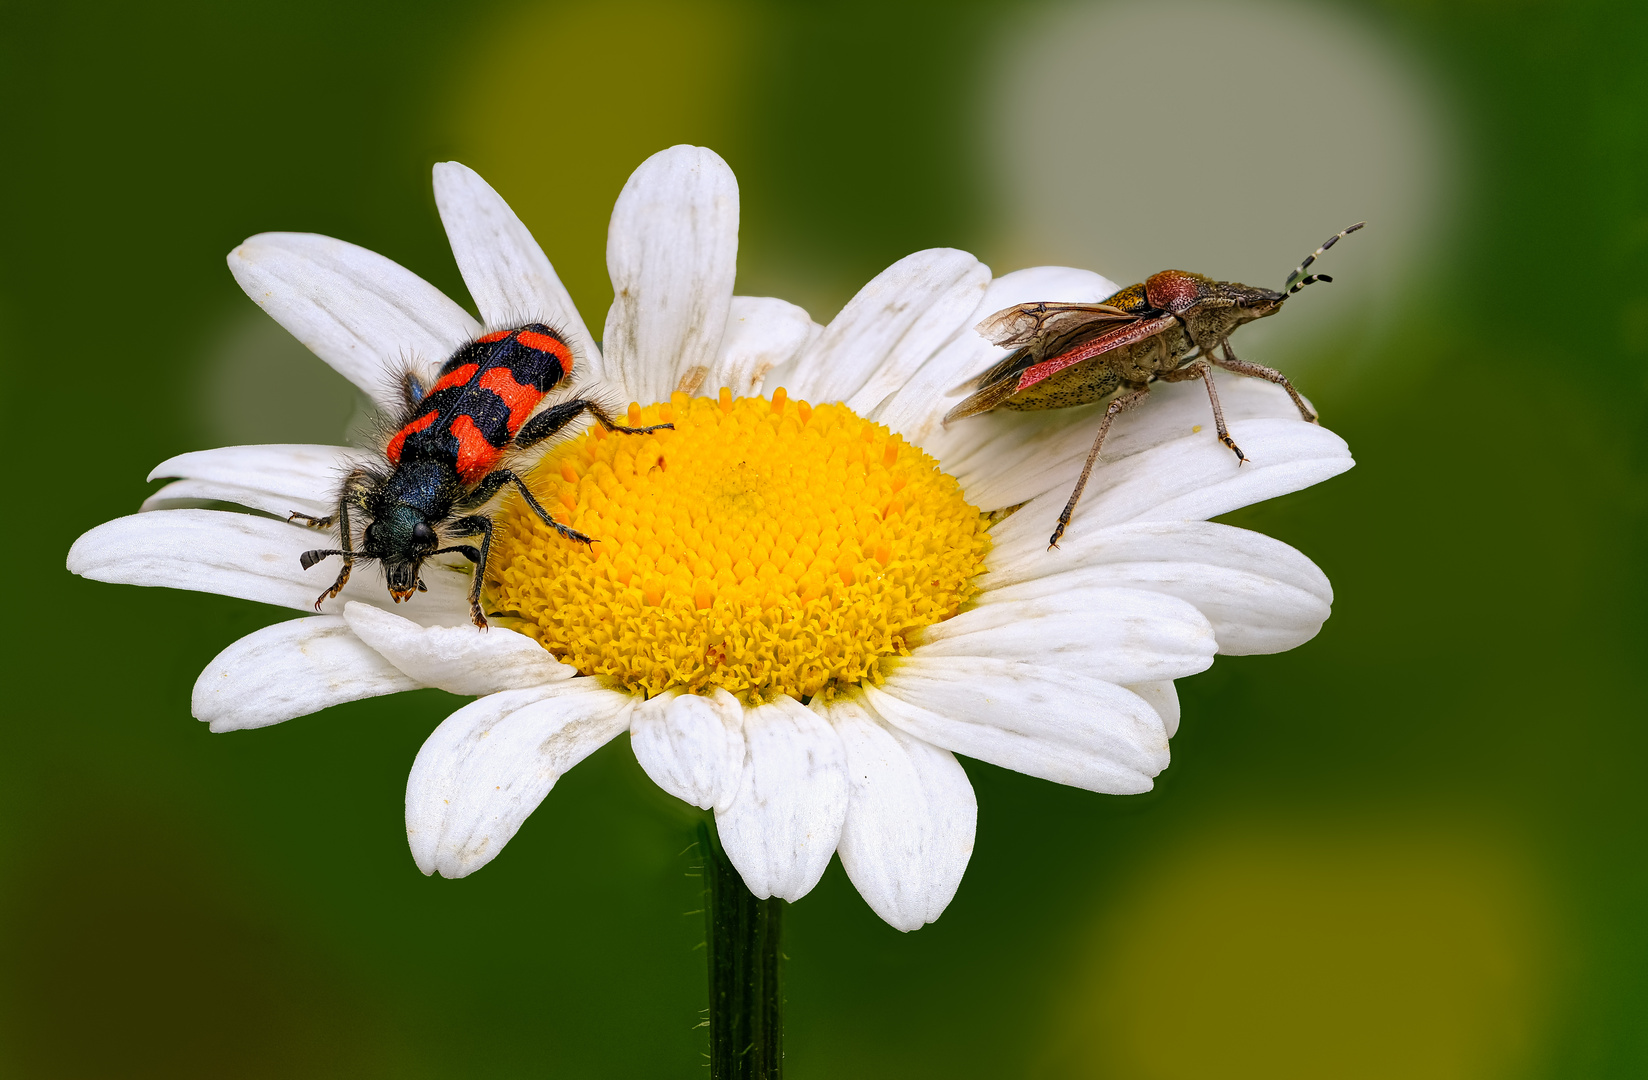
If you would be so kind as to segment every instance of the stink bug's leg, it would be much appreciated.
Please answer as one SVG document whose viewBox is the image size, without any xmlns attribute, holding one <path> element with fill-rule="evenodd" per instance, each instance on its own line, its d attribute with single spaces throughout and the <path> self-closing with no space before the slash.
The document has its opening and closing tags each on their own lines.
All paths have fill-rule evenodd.
<svg viewBox="0 0 1648 1080">
<path fill-rule="evenodd" d="M 300 512 L 290 512 L 287 521 L 295 523 L 300 523 L 308 527 L 323 530 L 329 530 L 335 522 L 337 515 L 330 515 L 323 517 L 317 517 Z"/>
<path fill-rule="evenodd" d="M 1286 377 L 1274 369 L 1253 363 L 1239 360 L 1232 351 L 1227 340 L 1223 347 L 1223 358 L 1213 358 L 1214 363 L 1225 369 L 1241 375 L 1260 378 L 1279 385 L 1285 389 L 1298 409 L 1303 419 L 1313 424 L 1318 422 L 1318 415 L 1304 400 Z"/>
<path fill-rule="evenodd" d="M 1113 420 L 1119 414 L 1135 407 L 1146 399 L 1150 391 L 1145 385 L 1113 399 L 1110 403 L 1100 423 L 1100 427 L 1076 485 L 1060 516 L 1056 527 L 1049 540 L 1049 548 L 1055 548 L 1066 529 L 1088 481 Z"/>
<path fill-rule="evenodd" d="M 556 434 L 587 411 L 609 431 L 627 434 L 641 434 L 664 428 L 673 428 L 673 424 L 660 424 L 642 428 L 634 428 L 618 424 L 598 403 L 587 399 L 573 399 L 550 407 L 529 420 L 516 435 L 515 444 L 518 448 L 525 449 Z"/>
<path fill-rule="evenodd" d="M 1249 460 L 1234 442 L 1228 431 L 1212 375 L 1212 367 L 1206 359 L 1201 359 L 1162 376 L 1164 381 L 1175 382 L 1186 381 L 1199 377 L 1203 380 L 1208 393 L 1214 416 L 1218 440 L 1236 453 L 1239 465 Z"/>
<path fill-rule="evenodd" d="M 457 552 L 470 559 L 476 565 L 469 594 L 472 622 L 483 631 L 489 627 L 481 610 L 480 599 L 492 539 L 493 523 L 485 514 L 476 514 L 450 523 L 447 530 L 458 535 L 478 535 L 482 538 L 479 550 L 467 545 L 460 545 L 440 550 L 431 554 L 438 554 L 444 551 Z"/>
</svg>

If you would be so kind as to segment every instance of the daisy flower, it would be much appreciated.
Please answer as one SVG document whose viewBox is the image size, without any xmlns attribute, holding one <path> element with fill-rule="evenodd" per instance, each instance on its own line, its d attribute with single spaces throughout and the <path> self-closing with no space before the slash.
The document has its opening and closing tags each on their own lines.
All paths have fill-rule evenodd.
<svg viewBox="0 0 1648 1080">
<path fill-rule="evenodd" d="M 202 673 L 193 693 L 193 710 L 214 732 L 269 726 L 334 705 L 428 685 L 475 698 L 429 735 L 410 769 L 405 823 L 413 857 L 425 874 L 472 874 L 499 854 L 563 772 L 626 731 L 642 769 L 667 792 L 714 813 L 724 849 L 755 896 L 796 900 L 814 887 L 834 853 L 866 901 L 888 924 L 908 931 L 936 919 L 954 895 L 975 842 L 976 800 L 957 753 L 1060 783 L 1112 794 L 1145 792 L 1169 761 L 1169 740 L 1180 721 L 1174 680 L 1207 669 L 1216 654 L 1281 652 L 1313 638 L 1330 612 L 1331 587 L 1319 569 L 1290 546 L 1208 518 L 1327 479 L 1352 464 L 1345 442 L 1302 420 L 1282 389 L 1219 373 L 1224 413 L 1251 462 L 1240 467 L 1203 426 L 1208 406 L 1197 384 L 1161 385 L 1146 407 L 1118 418 L 1061 549 L 1047 551 L 1046 540 L 1084 458 L 1095 412 L 993 413 L 942 426 L 966 381 L 1005 354 L 972 331 L 985 315 L 1028 300 L 1097 301 L 1117 288 L 1087 270 L 1040 266 L 993 279 L 989 269 L 964 251 L 924 250 L 894 263 L 859 292 L 826 328 L 782 300 L 734 296 L 739 197 L 733 173 L 714 152 L 680 145 L 649 158 L 626 183 L 613 212 L 607 254 L 615 295 L 599 348 L 533 236 L 479 175 L 454 162 L 435 166 L 436 201 L 460 271 L 484 322 L 397 263 L 338 239 L 286 232 L 252 237 L 228 256 L 235 278 L 262 308 L 383 408 L 397 408 L 397 374 L 411 357 L 435 364 L 487 330 L 543 321 L 563 330 L 583 389 L 629 399 L 631 426 L 669 422 L 674 430 L 614 435 L 597 426 L 558 443 L 531 470 L 529 484 L 560 520 L 596 539 L 588 548 L 558 537 L 516 501 L 502 500 L 485 589 L 490 631 L 468 623 L 469 564 L 429 565 L 426 591 L 394 610 L 383 582 L 360 572 L 315 614 L 275 624 L 231 644 Z M 67 566 L 100 581 L 203 590 L 308 612 L 332 573 L 300 567 L 318 535 L 284 519 L 331 512 L 340 474 L 372 455 L 363 449 L 288 444 L 190 452 L 162 463 L 150 475 L 172 479 L 138 513 L 94 528 L 75 543 Z M 262 514 L 189 507 L 204 501 L 231 503 Z"/>
</svg>

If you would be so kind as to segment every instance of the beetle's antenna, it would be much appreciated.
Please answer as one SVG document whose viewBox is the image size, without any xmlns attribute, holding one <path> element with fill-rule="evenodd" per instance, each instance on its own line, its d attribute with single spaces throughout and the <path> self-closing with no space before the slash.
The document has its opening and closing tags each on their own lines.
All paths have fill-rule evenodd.
<svg viewBox="0 0 1648 1080">
<path fill-rule="evenodd" d="M 1317 281 L 1332 282 L 1332 277 L 1325 275 L 1315 275 L 1303 276 L 1308 267 L 1320 256 L 1344 237 L 1362 228 L 1367 222 L 1356 223 L 1331 237 L 1307 257 L 1287 278 L 1281 290 L 1290 296 L 1307 285 Z"/>
<path fill-rule="evenodd" d="M 303 569 L 308 569 L 326 557 L 333 555 L 341 555 L 346 557 L 347 562 L 361 557 L 359 552 L 349 552 L 338 549 L 316 549 L 303 552 L 300 556 L 300 563 Z"/>
</svg>

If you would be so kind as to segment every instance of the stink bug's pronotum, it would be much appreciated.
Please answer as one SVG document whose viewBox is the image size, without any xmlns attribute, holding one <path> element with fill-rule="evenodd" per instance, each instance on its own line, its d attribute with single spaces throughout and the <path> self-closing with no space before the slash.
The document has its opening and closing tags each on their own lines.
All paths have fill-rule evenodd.
<svg viewBox="0 0 1648 1080">
<path fill-rule="evenodd" d="M 384 448 L 385 464 L 356 468 L 343 479 L 336 515 L 320 518 L 294 512 L 290 518 L 324 530 L 337 524 L 342 548 L 305 551 L 300 559 L 305 570 L 329 555 L 342 555 L 343 566 L 334 584 L 317 598 L 316 606 L 340 593 L 357 561 L 379 560 L 396 603 L 425 588 L 419 573 L 425 558 L 455 552 L 476 564 L 468 599 L 474 624 L 487 628 L 479 600 L 492 538 L 492 520 L 482 507 L 511 484 L 535 514 L 569 540 L 590 543 L 590 538 L 553 519 L 514 471 L 500 466 L 507 451 L 524 450 L 557 434 L 586 411 L 610 431 L 639 435 L 671 424 L 635 428 L 618 425 L 599 403 L 582 397 L 563 401 L 533 414 L 547 393 L 569 381 L 574 358 L 563 336 L 544 324 L 533 324 L 491 332 L 459 348 L 440 368 L 435 382 L 427 388 L 410 372 L 403 379 L 404 410 Z M 367 520 L 357 547 L 350 511 L 357 510 Z M 441 543 L 445 540 L 479 536 L 480 545 Z"/>
<path fill-rule="evenodd" d="M 1036 410 L 1065 408 L 1111 399 L 1079 479 L 1049 540 L 1054 547 L 1067 527 L 1115 416 L 1144 402 L 1151 381 L 1178 382 L 1201 378 L 1209 394 L 1218 439 L 1235 453 L 1239 464 L 1247 460 L 1228 433 L 1212 375 L 1212 365 L 1281 385 L 1306 421 L 1316 423 L 1316 414 L 1280 372 L 1236 358 L 1229 344 L 1230 335 L 1242 324 L 1274 314 L 1287 298 L 1312 282 L 1333 280 L 1328 275 L 1304 273 L 1317 258 L 1343 237 L 1363 227 L 1360 222 L 1328 239 L 1296 268 L 1279 291 L 1211 279 L 1195 273 L 1166 269 L 1095 304 L 1036 302 L 1000 310 L 979 324 L 976 332 L 1013 352 L 973 381 L 979 389 L 944 416 L 945 423 L 995 409 Z"/>
</svg>

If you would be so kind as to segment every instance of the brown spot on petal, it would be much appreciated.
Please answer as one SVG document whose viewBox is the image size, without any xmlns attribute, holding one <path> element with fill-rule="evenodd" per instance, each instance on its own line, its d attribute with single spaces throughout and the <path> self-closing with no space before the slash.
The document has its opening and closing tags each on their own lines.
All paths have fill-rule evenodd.
<svg viewBox="0 0 1648 1080">
<path fill-rule="evenodd" d="M 704 365 L 694 365 L 683 372 L 675 390 L 693 396 L 706 379 L 708 372 L 708 367 Z"/>
</svg>

